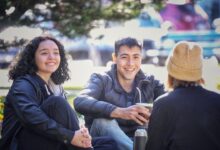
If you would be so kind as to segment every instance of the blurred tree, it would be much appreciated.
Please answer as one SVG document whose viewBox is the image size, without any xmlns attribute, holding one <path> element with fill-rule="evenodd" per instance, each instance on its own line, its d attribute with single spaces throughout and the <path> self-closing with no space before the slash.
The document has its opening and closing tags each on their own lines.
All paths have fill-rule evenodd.
<svg viewBox="0 0 220 150">
<path fill-rule="evenodd" d="M 139 14 L 140 10 L 144 5 L 137 1 L 115 0 L 107 1 L 109 0 L 1 0 L 0 11 L 0 31 L 9 26 L 14 25 L 31 25 L 37 26 L 40 22 L 51 21 L 54 23 L 54 27 L 66 35 L 72 37 L 88 33 L 89 30 L 95 26 L 94 20 L 104 19 L 105 20 L 124 20 L 129 19 L 135 17 Z"/>
<path fill-rule="evenodd" d="M 86 35 L 93 28 L 97 26 L 98 20 L 104 20 L 106 25 L 112 21 L 121 21 L 130 19 L 138 16 L 141 10 L 145 4 L 140 1 L 132 0 L 1 0 L 0 11 L 0 32 L 6 28 L 12 26 L 19 26 L 26 25 L 30 27 L 38 27 L 43 28 L 43 30 L 57 29 L 66 36 L 72 38 L 81 35 Z M 0 42 L 0 47 L 4 47 L 4 40 Z M 160 0 L 153 0 L 152 3 L 160 3 Z M 51 23 L 52 25 L 47 26 Z"/>
</svg>

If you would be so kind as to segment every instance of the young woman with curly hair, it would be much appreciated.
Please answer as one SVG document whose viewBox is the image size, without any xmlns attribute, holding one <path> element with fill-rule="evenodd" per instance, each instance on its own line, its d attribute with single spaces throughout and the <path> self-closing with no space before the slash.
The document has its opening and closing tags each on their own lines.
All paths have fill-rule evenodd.
<svg viewBox="0 0 220 150">
<path fill-rule="evenodd" d="M 54 83 L 58 84 L 62 84 L 63 83 L 67 80 L 70 79 L 67 60 L 65 56 L 64 46 L 58 41 L 52 37 L 46 36 L 35 37 L 31 42 L 28 43 L 22 52 L 19 56 L 17 63 L 15 63 L 14 67 L 13 65 L 9 72 L 9 78 L 13 80 L 21 76 L 27 75 L 25 74 L 34 75 L 38 70 L 38 65 L 34 58 L 35 57 L 35 53 L 39 46 L 41 42 L 43 42 L 47 40 L 52 42 L 56 45 L 55 47 L 57 48 L 55 52 L 53 53 L 59 53 L 60 61 L 60 63 L 58 67 L 51 75 L 51 79 L 52 79 Z"/>
<path fill-rule="evenodd" d="M 4 113 L 4 118 L 2 128 L 2 138 L 0 142 L 0 149 L 9 150 L 72 150 L 91 149 L 92 145 L 96 150 L 110 150 L 115 149 L 114 142 L 110 138 L 106 137 L 97 138 L 92 140 L 87 128 L 83 127 L 80 128 L 77 116 L 75 112 L 71 107 L 67 101 L 61 84 L 70 78 L 68 71 L 68 65 L 63 45 L 59 41 L 52 37 L 48 36 L 40 36 L 35 38 L 28 43 L 12 65 L 9 71 L 9 79 L 13 80 L 13 83 L 6 97 Z"/>
</svg>

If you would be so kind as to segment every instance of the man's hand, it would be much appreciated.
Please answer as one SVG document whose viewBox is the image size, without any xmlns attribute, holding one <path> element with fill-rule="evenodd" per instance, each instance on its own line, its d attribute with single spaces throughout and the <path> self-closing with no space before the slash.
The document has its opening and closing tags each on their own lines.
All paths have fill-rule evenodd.
<svg viewBox="0 0 220 150">
<path fill-rule="evenodd" d="M 111 113 L 111 117 L 115 118 L 119 118 L 127 120 L 132 120 L 136 122 L 141 125 L 143 125 L 147 123 L 148 123 L 150 115 L 150 113 L 149 109 L 143 106 L 133 105 L 132 106 L 125 108 L 118 107 Z"/>
<path fill-rule="evenodd" d="M 71 139 L 71 144 L 79 147 L 86 148 L 92 147 L 91 141 L 91 137 L 89 133 L 87 128 L 83 127 L 79 129 L 80 130 L 75 131 L 75 134 L 72 140 Z"/>
</svg>

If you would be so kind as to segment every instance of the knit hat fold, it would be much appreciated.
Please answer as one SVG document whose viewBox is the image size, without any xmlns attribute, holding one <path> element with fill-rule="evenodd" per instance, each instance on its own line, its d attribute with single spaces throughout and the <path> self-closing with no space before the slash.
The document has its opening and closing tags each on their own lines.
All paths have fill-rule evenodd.
<svg viewBox="0 0 220 150">
<path fill-rule="evenodd" d="M 167 70 L 169 74 L 177 79 L 187 81 L 196 81 L 202 78 L 202 64 L 203 58 L 202 51 L 203 51 L 201 47 L 195 43 L 194 42 L 190 42 L 182 41 L 183 42 L 178 42 L 174 47 L 167 60 Z"/>
</svg>

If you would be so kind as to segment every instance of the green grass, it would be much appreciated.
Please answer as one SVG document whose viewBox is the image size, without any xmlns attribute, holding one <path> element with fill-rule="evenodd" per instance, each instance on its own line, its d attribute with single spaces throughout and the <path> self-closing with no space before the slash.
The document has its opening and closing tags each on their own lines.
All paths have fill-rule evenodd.
<svg viewBox="0 0 220 150">
<path fill-rule="evenodd" d="M 220 83 L 217 84 L 217 89 L 220 90 Z"/>
<path fill-rule="evenodd" d="M 75 95 L 67 95 L 67 100 L 72 108 L 75 110 L 74 105 L 73 107 L 73 102 L 77 94 L 73 94 Z M 83 115 L 77 112 L 76 112 L 79 119 L 83 119 Z"/>
<path fill-rule="evenodd" d="M 72 90 L 79 91 L 83 89 L 83 87 L 79 86 L 66 86 L 65 85 L 64 90 Z"/>
</svg>

